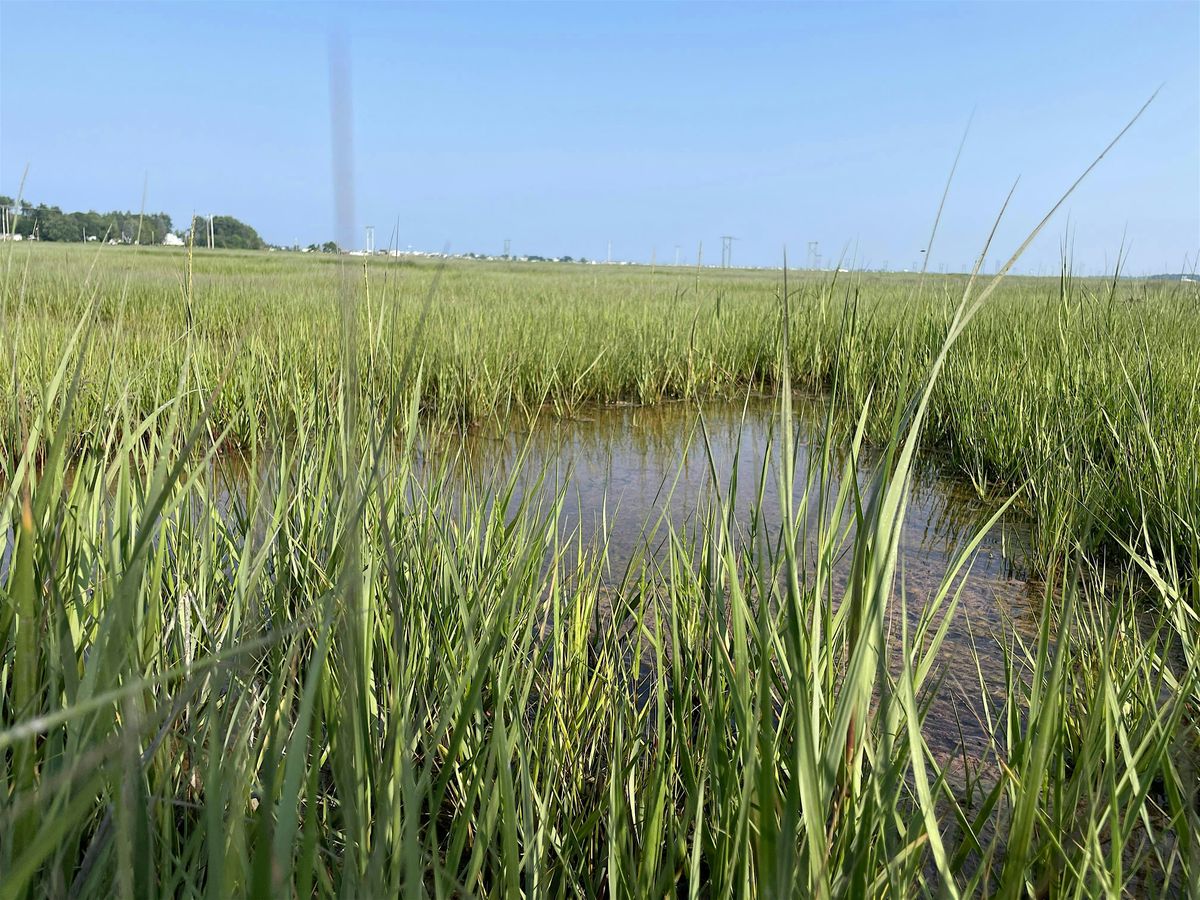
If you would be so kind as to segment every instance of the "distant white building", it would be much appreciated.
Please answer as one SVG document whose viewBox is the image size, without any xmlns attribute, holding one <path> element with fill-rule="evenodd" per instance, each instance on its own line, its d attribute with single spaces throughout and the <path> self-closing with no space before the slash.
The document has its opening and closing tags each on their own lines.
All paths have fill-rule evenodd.
<svg viewBox="0 0 1200 900">
<path fill-rule="evenodd" d="M 181 247 L 186 245 L 183 239 L 174 233 L 168 232 L 161 243 L 165 246 Z"/>
</svg>

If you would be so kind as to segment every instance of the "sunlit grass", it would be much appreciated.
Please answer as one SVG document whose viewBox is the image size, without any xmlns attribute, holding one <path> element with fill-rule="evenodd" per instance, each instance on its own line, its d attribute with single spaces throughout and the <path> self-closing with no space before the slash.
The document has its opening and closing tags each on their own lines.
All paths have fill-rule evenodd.
<svg viewBox="0 0 1200 900">
<path fill-rule="evenodd" d="M 0 747 L 4 761 L 0 835 L 0 897 L 290 895 L 811 896 L 1187 894 L 1199 880 L 1200 597 L 1190 573 L 1197 541 L 1195 298 L 1179 288 L 1015 281 L 976 310 L 959 279 L 916 285 L 866 276 L 781 282 L 772 274 L 633 272 L 595 267 L 449 266 L 419 329 L 434 269 L 372 263 L 358 285 L 361 380 L 347 387 L 336 306 L 340 272 L 332 260 L 199 254 L 190 278 L 182 254 L 97 254 L 40 246 L 10 268 L 2 321 L 14 336 L 0 513 L 9 532 L 0 618 Z M 669 552 L 602 593 L 602 558 L 560 536 L 558 503 L 515 499 L 517 473 L 480 473 L 483 487 L 451 478 L 448 462 L 417 466 L 411 440 L 421 425 L 552 414 L 594 402 L 735 395 L 751 386 L 774 390 L 780 406 L 769 467 L 783 483 L 778 533 L 734 536 L 728 487 L 715 478 L 706 518 L 694 533 L 665 529 Z M 1015 495 L 1038 518 L 1045 604 L 1036 641 L 1008 641 L 1006 683 L 980 686 L 975 708 L 993 739 L 987 756 L 959 765 L 937 757 L 924 740 L 956 568 L 969 566 L 969 545 L 911 627 L 896 555 L 908 479 L 921 450 L 940 453 L 988 491 Z M 810 451 L 817 478 L 795 472 L 793 386 L 826 392 L 826 444 Z M 829 468 L 854 465 L 867 440 L 884 450 L 866 492 Z M 232 491 L 212 460 L 234 448 L 252 476 Z M 837 485 L 833 498 L 793 497 L 796 484 Z M 807 504 L 837 511 L 806 532 Z M 854 560 L 846 585 L 832 574 L 838 556 Z"/>
<path fill-rule="evenodd" d="M 1195 566 L 1197 539 L 1188 518 L 1200 504 L 1200 476 L 1195 437 L 1200 431 L 1200 295 L 1195 284 L 1070 278 L 1011 279 L 996 292 L 959 343 L 935 388 L 922 444 L 987 492 L 1014 491 L 1038 524 L 1043 559 L 1061 530 L 1094 550 L 1114 531 L 1128 539 L 1144 525 L 1158 537 L 1177 536 L 1181 564 Z M 357 292 L 365 422 L 398 395 L 412 393 L 419 374 L 422 418 L 456 426 L 570 412 L 591 403 L 736 396 L 748 386 L 771 389 L 778 384 L 778 274 L 566 265 L 460 263 L 447 266 L 425 320 L 424 299 L 437 270 L 430 265 L 372 259 L 353 281 Z M 170 398 L 193 417 L 211 400 L 207 427 L 233 450 L 250 451 L 286 432 L 300 437 L 330 426 L 342 363 L 337 305 L 341 265 L 364 264 L 296 254 L 197 253 L 190 273 L 184 252 L 105 250 L 45 245 L 12 253 L 1 318 L 14 341 L 0 446 L 11 461 L 23 446 L 21 420 L 36 415 L 38 396 L 85 304 L 94 299 L 98 318 L 87 346 L 75 416 L 66 424 L 72 443 L 96 445 L 114 420 L 140 421 Z M 890 411 L 937 352 L 965 277 L 934 278 L 918 293 L 910 277 L 846 274 L 793 279 L 790 361 L 794 384 L 816 392 L 841 384 L 838 424 L 847 431 L 869 395 L 875 399 L 866 438 L 881 444 L 889 435 Z M 421 322 L 420 359 L 402 379 L 403 355 Z"/>
</svg>

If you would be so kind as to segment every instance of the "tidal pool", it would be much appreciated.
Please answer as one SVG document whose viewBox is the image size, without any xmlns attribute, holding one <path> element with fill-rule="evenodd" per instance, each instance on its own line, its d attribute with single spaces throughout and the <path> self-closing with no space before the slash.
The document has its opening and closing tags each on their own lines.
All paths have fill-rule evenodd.
<svg viewBox="0 0 1200 900">
<path fill-rule="evenodd" d="M 559 491 L 563 499 L 560 532 L 606 552 L 605 579 L 617 591 L 626 573 L 663 557 L 667 525 L 686 538 L 702 526 L 716 494 L 733 500 L 738 541 L 747 541 L 754 510 L 761 510 L 757 533 L 769 540 L 777 538 L 780 515 L 780 419 L 777 401 L 761 397 L 734 404 L 669 403 L 654 406 L 589 408 L 573 418 L 546 418 L 529 427 L 472 432 L 428 444 L 423 451 L 429 463 L 448 450 L 456 454 L 458 471 L 485 491 L 512 473 L 517 487 L 515 499 L 545 504 Z M 983 696 L 993 705 L 1004 698 L 1005 648 L 1015 639 L 1036 640 L 1040 592 L 1025 576 L 1029 529 L 1020 516 L 1007 511 L 983 538 L 956 584 L 962 595 L 939 656 L 945 677 L 931 702 L 925 735 L 935 753 L 946 760 L 963 753 L 975 761 L 986 755 L 990 740 L 983 722 Z M 900 540 L 896 588 L 903 584 L 911 633 L 926 600 L 937 591 L 956 557 L 998 507 L 980 499 L 968 484 L 941 471 L 935 460 L 923 459 L 916 469 Z M 796 461 L 793 482 L 796 502 L 820 467 L 822 401 L 797 398 L 795 419 Z M 813 485 L 807 517 L 797 525 L 809 553 L 814 550 L 819 519 L 830 520 Z M 855 475 L 864 492 L 880 457 L 869 449 L 860 455 Z M 834 567 L 835 602 L 848 574 L 850 555 L 848 548 Z M 842 474 L 847 454 L 833 453 L 833 473 Z M 898 628 L 899 599 L 893 603 L 891 628 Z"/>
<path fill-rule="evenodd" d="M 743 403 L 669 403 L 646 407 L 591 407 L 570 418 L 544 416 L 531 426 L 479 429 L 460 434 L 427 436 L 420 441 L 421 469 L 436 470 L 450 453 L 452 474 L 487 492 L 513 477 L 516 501 L 543 508 L 561 495 L 560 536 L 603 553 L 605 590 L 614 595 L 627 575 L 664 557 L 668 527 L 686 539 L 702 528 L 715 503 L 733 501 L 736 546 L 744 549 L 750 540 L 776 540 L 780 518 L 780 418 L 777 400 L 754 396 Z M 1025 576 L 1029 529 L 1020 516 L 1007 512 L 984 536 L 956 585 L 962 593 L 939 656 L 945 676 L 930 705 L 924 733 L 936 755 L 948 760 L 962 753 L 975 761 L 985 757 L 991 740 L 984 725 L 983 699 L 992 705 L 1004 700 L 1005 649 L 1017 638 L 1031 642 L 1036 638 L 1042 591 Z M 928 598 L 938 590 L 955 558 L 996 509 L 960 480 L 940 470 L 935 460 L 925 459 L 916 467 L 900 539 L 897 587 L 903 586 L 911 630 Z M 816 476 L 823 450 L 824 408 L 820 399 L 796 398 L 794 419 L 796 454 L 793 482 L 796 501 Z M 797 524 L 803 551 L 814 552 L 819 523 L 831 524 L 817 487 L 811 485 L 808 515 Z M 247 469 L 235 459 L 218 462 L 224 506 L 245 488 Z M 870 450 L 861 453 L 854 475 L 864 492 L 880 458 Z M 834 566 L 834 602 L 838 600 L 850 566 L 848 548 Z M 10 564 L 13 541 L 10 529 L 0 553 L 0 581 Z M 833 451 L 831 472 L 840 477 L 848 457 Z M 891 627 L 894 631 L 899 604 L 893 603 Z M 836 492 L 838 477 L 833 477 L 828 488 Z M 756 537 L 750 537 L 757 510 Z"/>
</svg>

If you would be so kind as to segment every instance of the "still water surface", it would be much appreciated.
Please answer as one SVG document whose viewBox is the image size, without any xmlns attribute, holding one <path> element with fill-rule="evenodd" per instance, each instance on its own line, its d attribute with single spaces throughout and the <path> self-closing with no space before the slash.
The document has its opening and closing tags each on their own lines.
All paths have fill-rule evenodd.
<svg viewBox="0 0 1200 900">
<path fill-rule="evenodd" d="M 756 398 L 745 404 L 704 405 L 702 429 L 696 405 L 683 403 L 590 409 L 573 419 L 547 419 L 528 429 L 476 433 L 453 439 L 465 473 L 501 473 L 517 467 L 518 499 L 543 500 L 562 490 L 565 501 L 559 529 L 593 546 L 606 545 L 608 580 L 618 586 L 627 568 L 663 554 L 665 522 L 684 535 L 696 533 L 713 501 L 715 483 L 724 497 L 732 496 L 743 542 L 755 509 L 765 512 L 759 530 L 773 539 L 777 532 L 780 504 L 778 406 L 767 398 Z M 961 600 L 938 659 L 946 676 L 930 708 L 926 737 L 940 757 L 964 751 L 978 760 L 989 741 L 980 720 L 984 691 L 994 703 L 1004 696 L 1004 646 L 1017 637 L 1032 641 L 1038 627 L 1038 591 L 1025 577 L 1028 528 L 1019 516 L 1007 512 L 983 539 L 962 582 Z M 924 602 L 937 591 L 956 556 L 998 507 L 980 500 L 971 488 L 925 459 L 914 477 L 899 548 L 898 584 L 903 583 L 911 632 Z M 797 401 L 795 501 L 819 466 L 823 413 L 819 401 Z M 813 489 L 810 511 L 802 529 L 810 551 L 814 546 L 820 509 Z M 857 467 L 856 480 L 865 491 L 879 457 L 864 452 Z M 835 592 L 846 581 L 849 551 L 835 568 Z M 840 474 L 846 458 L 843 453 L 832 468 Z"/>
<path fill-rule="evenodd" d="M 667 526 L 686 537 L 701 528 L 717 494 L 733 500 L 738 531 L 734 539 L 744 547 L 755 509 L 763 513 L 758 532 L 773 540 L 779 523 L 779 413 L 775 401 L 754 397 L 744 404 L 705 404 L 702 417 L 694 404 L 670 403 L 647 407 L 592 408 L 572 419 L 543 418 L 531 428 L 477 432 L 424 442 L 423 453 L 430 464 L 448 451 L 457 459 L 459 476 L 492 485 L 514 473 L 518 500 L 546 503 L 560 491 L 564 500 L 559 525 L 562 535 L 605 550 L 607 585 L 615 591 L 627 570 L 662 556 Z M 926 736 L 940 757 L 963 752 L 978 760 L 984 754 L 989 739 L 982 725 L 982 691 L 995 703 L 1004 697 L 1004 646 L 1016 638 L 1032 640 L 1037 632 L 1039 592 L 1024 576 L 1028 527 L 1017 515 L 1007 514 L 984 537 L 961 584 L 961 603 L 950 624 L 940 659 L 946 676 L 930 707 Z M 917 467 L 900 542 L 898 586 L 902 581 L 911 629 L 926 599 L 937 591 L 957 554 L 995 509 L 928 459 Z M 796 399 L 795 501 L 819 466 L 823 412 L 819 400 Z M 813 488 L 810 511 L 800 530 L 811 553 L 822 513 Z M 856 480 L 864 491 L 879 458 L 864 452 L 856 468 Z M 245 484 L 244 467 L 221 465 L 232 494 Z M 13 539 L 10 529 L 0 553 L 0 580 L 10 565 Z M 835 568 L 835 594 L 845 579 L 849 565 L 848 551 Z M 840 474 L 846 459 L 842 453 L 832 467 Z"/>
</svg>

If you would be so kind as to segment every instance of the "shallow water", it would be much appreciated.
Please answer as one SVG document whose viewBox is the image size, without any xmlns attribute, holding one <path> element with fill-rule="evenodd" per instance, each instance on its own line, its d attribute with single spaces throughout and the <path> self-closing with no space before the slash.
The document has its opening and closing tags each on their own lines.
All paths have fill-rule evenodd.
<svg viewBox="0 0 1200 900">
<path fill-rule="evenodd" d="M 449 440 L 450 447 L 425 447 L 431 460 L 448 449 L 458 453 L 463 477 L 486 479 L 516 469 L 517 500 L 544 501 L 561 489 L 564 500 L 560 526 L 563 536 L 578 536 L 585 545 L 606 547 L 607 579 L 615 587 L 630 565 L 636 573 L 645 559 L 662 558 L 666 523 L 686 536 L 702 524 L 718 485 L 722 497 L 732 496 L 743 547 L 754 508 L 765 511 L 759 531 L 773 541 L 777 533 L 780 503 L 778 406 L 768 398 L 755 398 L 744 404 L 705 404 L 702 429 L 696 405 L 680 403 L 643 407 L 594 408 L 573 419 L 548 419 L 514 431 L 464 435 Z M 989 738 L 981 722 L 981 672 L 991 703 L 1004 696 L 1004 645 L 1016 637 L 1033 640 L 1038 626 L 1038 593 L 1025 576 L 1029 529 L 1019 516 L 1007 512 L 982 540 L 962 581 L 961 600 L 939 656 L 946 676 L 930 708 L 925 735 L 936 754 L 946 760 L 964 751 L 975 761 L 985 754 Z M 998 507 L 981 501 L 969 485 L 938 470 L 936 464 L 925 459 L 915 473 L 900 541 L 897 585 L 903 584 L 911 632 L 927 599 L 937 590 L 957 555 Z M 820 464 L 821 402 L 797 400 L 797 458 L 794 480 L 796 502 Z M 798 525 L 811 552 L 821 511 L 814 486 L 807 520 Z M 879 456 L 865 451 L 856 468 L 857 483 L 865 491 Z M 835 568 L 835 594 L 846 579 L 849 551 Z M 832 463 L 835 473 L 843 472 L 844 453 Z"/>
<path fill-rule="evenodd" d="M 757 505 L 761 486 L 765 531 L 772 532 L 780 521 L 778 404 L 767 398 L 753 398 L 748 404 L 705 404 L 702 427 L 696 406 L 679 402 L 654 406 L 592 408 L 576 418 L 541 420 L 532 427 L 490 435 L 476 432 L 451 442 L 461 455 L 460 470 L 485 479 L 519 466 L 518 493 L 545 499 L 560 488 L 566 497 L 561 524 L 564 532 L 579 533 L 586 542 L 606 541 L 610 572 L 616 577 L 641 550 L 662 540 L 662 519 L 684 532 L 701 522 L 715 483 L 722 497 L 733 496 L 737 522 L 746 524 Z M 928 459 L 917 466 L 900 547 L 906 559 L 945 564 L 996 508 L 982 502 L 964 482 L 944 474 Z M 1015 516 L 1006 516 L 981 544 L 973 572 L 986 578 L 1021 582 L 1030 529 Z M 811 472 L 815 479 L 823 412 L 818 400 L 797 402 L 795 496 L 797 504 Z M 858 484 L 864 492 L 879 455 L 867 449 L 857 465 Z M 812 489 L 807 531 L 813 534 L 819 514 L 816 487 Z M 845 463 L 844 453 L 833 458 L 834 488 Z"/>
<path fill-rule="evenodd" d="M 456 461 L 453 471 L 486 492 L 512 473 L 517 487 L 515 500 L 546 504 L 560 491 L 564 502 L 559 520 L 561 535 L 605 551 L 607 590 L 617 590 L 628 568 L 636 573 L 646 560 L 661 559 L 668 527 L 686 537 L 701 527 L 717 496 L 733 499 L 736 524 L 735 544 L 745 550 L 753 510 L 763 510 L 758 532 L 773 542 L 780 518 L 778 403 L 768 398 L 752 398 L 744 404 L 705 404 L 702 410 L 689 403 L 593 408 L 571 419 L 545 417 L 532 426 L 432 438 L 420 442 L 426 465 L 434 469 L 448 452 Z M 1032 641 L 1037 630 L 1039 592 L 1024 576 L 1029 528 L 1018 516 L 1006 513 L 981 541 L 962 585 L 960 605 L 950 625 L 940 656 L 946 677 L 931 705 L 925 734 L 936 754 L 946 759 L 963 752 L 976 761 L 985 754 L 989 737 L 982 724 L 980 674 L 992 703 L 1004 695 L 1004 645 L 1016 637 Z M 935 463 L 925 459 L 915 472 L 900 541 L 898 585 L 903 584 L 911 630 L 929 596 L 937 590 L 958 552 L 996 508 L 980 500 L 968 485 L 939 471 Z M 796 502 L 819 467 L 823 410 L 821 401 L 796 398 Z M 797 528 L 811 553 L 822 514 L 815 486 L 808 514 Z M 245 484 L 246 468 L 227 459 L 218 465 L 230 492 L 221 499 L 227 503 Z M 856 480 L 864 492 L 879 457 L 866 451 L 856 465 Z M 10 563 L 13 540 L 10 529 L 0 549 L 0 580 Z M 835 596 L 846 578 L 849 551 L 834 569 Z M 845 464 L 844 452 L 833 460 L 832 470 L 840 475 Z"/>
</svg>

